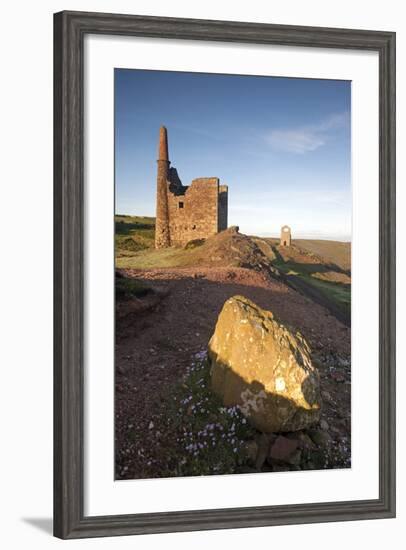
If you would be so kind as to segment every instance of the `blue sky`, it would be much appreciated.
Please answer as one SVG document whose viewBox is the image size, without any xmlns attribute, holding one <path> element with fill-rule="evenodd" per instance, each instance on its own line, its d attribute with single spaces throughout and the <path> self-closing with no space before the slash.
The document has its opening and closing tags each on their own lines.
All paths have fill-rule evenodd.
<svg viewBox="0 0 406 550">
<path fill-rule="evenodd" d="M 271 236 L 278 235 L 281 225 L 291 225 L 293 237 L 324 238 L 349 240 L 351 233 L 351 155 L 350 132 L 351 86 L 349 81 L 322 80 L 115 69 L 115 129 L 116 213 L 154 216 L 155 211 L 157 140 L 160 125 L 168 128 L 169 152 L 172 165 L 176 167 L 184 185 L 188 185 L 194 178 L 215 176 L 229 186 L 229 225 L 238 225 L 243 233 Z"/>
</svg>

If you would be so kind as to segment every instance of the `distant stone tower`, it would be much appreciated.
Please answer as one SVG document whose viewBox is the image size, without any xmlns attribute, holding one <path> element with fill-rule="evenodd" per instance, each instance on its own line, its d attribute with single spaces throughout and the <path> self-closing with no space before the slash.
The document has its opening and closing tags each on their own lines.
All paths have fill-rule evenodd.
<svg viewBox="0 0 406 550">
<path fill-rule="evenodd" d="M 156 222 L 155 237 L 155 248 L 165 248 L 171 246 L 183 246 L 191 240 L 205 239 L 227 228 L 228 214 L 228 186 L 220 185 L 218 177 L 206 178 L 198 178 L 193 180 L 190 186 L 183 186 L 175 167 L 170 167 L 168 148 L 168 139 L 166 127 L 161 126 L 159 134 L 157 169 Z"/>
<path fill-rule="evenodd" d="M 287 247 L 291 246 L 291 230 L 289 226 L 286 225 L 281 228 L 281 231 L 280 246 L 284 246 Z"/>
<path fill-rule="evenodd" d="M 167 184 L 168 178 L 170 161 L 169 163 L 168 147 L 167 132 L 166 128 L 162 126 L 159 133 L 158 157 L 157 164 L 157 188 L 156 211 L 155 248 L 164 248 L 170 246 L 169 213 L 167 190 Z"/>
</svg>

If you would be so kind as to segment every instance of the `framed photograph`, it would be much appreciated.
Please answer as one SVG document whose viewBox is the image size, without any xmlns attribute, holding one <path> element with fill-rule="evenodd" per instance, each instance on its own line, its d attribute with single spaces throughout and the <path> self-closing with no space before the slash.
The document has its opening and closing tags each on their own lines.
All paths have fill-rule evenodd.
<svg viewBox="0 0 406 550">
<path fill-rule="evenodd" d="M 55 310 L 54 455 L 54 536 L 73 538 L 382 518 L 395 516 L 395 34 L 388 32 L 73 12 L 60 12 L 54 18 L 54 160 Z"/>
</svg>

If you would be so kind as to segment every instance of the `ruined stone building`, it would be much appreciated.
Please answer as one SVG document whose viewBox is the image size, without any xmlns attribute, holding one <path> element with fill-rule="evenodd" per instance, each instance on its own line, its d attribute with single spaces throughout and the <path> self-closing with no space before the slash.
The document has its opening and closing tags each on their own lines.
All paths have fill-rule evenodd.
<svg viewBox="0 0 406 550">
<path fill-rule="evenodd" d="M 160 127 L 159 138 L 157 180 L 155 248 L 163 248 L 175 245 L 182 246 L 191 240 L 206 238 L 215 234 L 227 228 L 228 206 L 228 186 L 220 185 L 218 177 L 206 178 L 198 178 L 193 180 L 190 186 L 184 186 L 179 177 L 176 168 L 170 166 L 168 150 L 168 142 L 167 131 L 165 127 Z"/>
<path fill-rule="evenodd" d="M 286 225 L 281 228 L 281 231 L 280 246 L 285 246 L 289 247 L 291 244 L 291 230 L 289 226 Z"/>
</svg>

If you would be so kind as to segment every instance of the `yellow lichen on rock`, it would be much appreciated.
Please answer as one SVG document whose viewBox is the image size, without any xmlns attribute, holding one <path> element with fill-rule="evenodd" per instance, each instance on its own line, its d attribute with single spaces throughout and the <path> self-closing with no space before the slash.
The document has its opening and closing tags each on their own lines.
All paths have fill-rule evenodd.
<svg viewBox="0 0 406 550">
<path fill-rule="evenodd" d="M 245 297 L 235 296 L 226 301 L 218 318 L 215 330 L 209 343 L 208 353 L 211 364 L 211 380 L 213 391 L 221 397 L 225 406 L 239 405 L 243 413 L 256 428 L 264 432 L 283 432 L 300 430 L 318 421 L 320 412 L 320 397 L 318 372 L 311 362 L 309 346 L 300 333 L 293 334 L 289 329 L 275 319 L 272 313 L 262 309 Z"/>
</svg>

